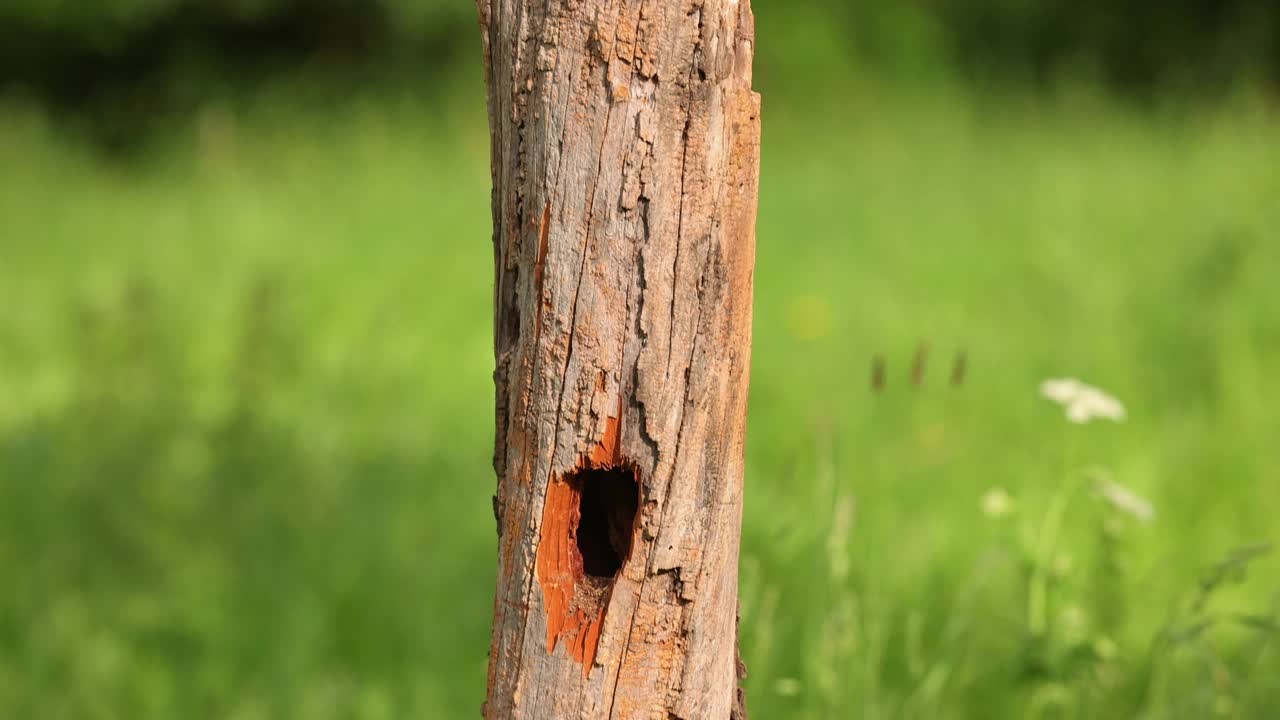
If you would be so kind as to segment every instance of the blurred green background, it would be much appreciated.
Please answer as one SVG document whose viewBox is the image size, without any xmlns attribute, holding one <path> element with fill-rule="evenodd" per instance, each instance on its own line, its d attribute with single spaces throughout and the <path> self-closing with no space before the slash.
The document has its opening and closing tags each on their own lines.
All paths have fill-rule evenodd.
<svg viewBox="0 0 1280 720">
<path fill-rule="evenodd" d="M 1189 0 L 1163 4 L 1007 0 L 757 1 L 757 86 L 765 104 L 754 353 L 742 567 L 742 634 L 752 715 L 769 718 L 1270 718 L 1280 706 L 1280 566 L 1268 549 L 1280 510 L 1280 6 L 1269 2 Z M 0 18 L 0 718 L 476 718 L 484 685 L 495 566 L 488 140 L 475 13 L 468 1 L 5 0 Z M 1071 425 L 1037 386 L 1055 375 L 1078 376 L 1118 396 L 1128 421 Z M 887 368 L 881 391 L 869 380 L 876 356 Z M 919 384 L 911 371 L 922 342 L 929 346 Z M 957 354 L 967 358 L 963 384 L 950 379 Z"/>
</svg>

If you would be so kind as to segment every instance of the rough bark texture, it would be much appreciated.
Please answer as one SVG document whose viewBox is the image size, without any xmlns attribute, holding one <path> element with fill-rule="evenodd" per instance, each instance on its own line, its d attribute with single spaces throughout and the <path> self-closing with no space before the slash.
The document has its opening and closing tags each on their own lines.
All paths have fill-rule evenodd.
<svg viewBox="0 0 1280 720">
<path fill-rule="evenodd" d="M 499 564 L 485 718 L 653 718 L 662 720 L 742 717 L 736 613 L 759 154 L 759 97 L 752 92 L 753 22 L 749 0 L 479 0 L 491 119 L 495 266 L 496 452 Z"/>
</svg>

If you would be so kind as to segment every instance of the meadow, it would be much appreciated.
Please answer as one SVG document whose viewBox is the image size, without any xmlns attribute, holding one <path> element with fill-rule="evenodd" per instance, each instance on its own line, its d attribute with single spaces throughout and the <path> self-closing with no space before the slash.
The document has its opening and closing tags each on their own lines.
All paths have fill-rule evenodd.
<svg viewBox="0 0 1280 720">
<path fill-rule="evenodd" d="M 855 82 L 838 90 L 766 102 L 741 595 L 749 709 L 760 718 L 1267 718 L 1280 708 L 1280 555 L 1266 545 L 1280 538 L 1280 109 L 1264 95 L 1243 91 L 1213 104 L 1131 106 L 1081 86 L 1043 94 L 906 91 Z M 279 88 L 216 99 L 122 155 L 99 148 L 78 127 L 18 99 L 0 105 L 0 718 L 476 718 L 483 695 L 495 566 L 491 294 L 488 144 L 481 90 L 473 84 L 427 96 L 380 87 L 331 98 Z M 1128 417 L 1074 425 L 1038 388 L 1051 377 L 1078 377 L 1118 397 Z M 911 370 L 921 342 L 929 348 L 919 383 Z M 884 358 L 884 387 L 870 383 L 875 357 Z M 967 358 L 962 384 L 951 379 L 956 354 Z"/>
</svg>

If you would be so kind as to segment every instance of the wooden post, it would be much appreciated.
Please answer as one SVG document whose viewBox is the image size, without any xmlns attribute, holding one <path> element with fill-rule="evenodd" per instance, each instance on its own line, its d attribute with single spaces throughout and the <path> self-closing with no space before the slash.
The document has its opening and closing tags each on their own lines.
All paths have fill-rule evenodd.
<svg viewBox="0 0 1280 720">
<path fill-rule="evenodd" d="M 736 643 L 737 572 L 743 491 L 743 454 L 750 354 L 759 144 L 759 97 L 751 89 L 754 29 L 749 0 L 477 0 L 483 33 L 491 133 L 495 267 L 496 451 L 499 563 L 485 715 L 489 719 L 742 718 Z"/>
</svg>

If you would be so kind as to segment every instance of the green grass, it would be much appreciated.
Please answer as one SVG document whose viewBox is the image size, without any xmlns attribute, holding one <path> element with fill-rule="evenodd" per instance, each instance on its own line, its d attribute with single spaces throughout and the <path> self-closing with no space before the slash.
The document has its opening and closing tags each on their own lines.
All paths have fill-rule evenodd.
<svg viewBox="0 0 1280 720">
<path fill-rule="evenodd" d="M 1274 555 L 1229 567 L 1201 613 L 1190 607 L 1207 571 L 1236 548 L 1277 538 L 1280 406 L 1280 112 L 1248 94 L 1215 109 L 1131 111 L 1089 94 L 982 99 L 942 92 L 913 96 L 853 85 L 832 101 L 767 101 L 742 575 L 743 637 L 752 712 L 760 717 L 1265 717 L 1280 704 L 1280 576 Z M 475 718 L 483 693 L 494 575 L 489 180 L 482 100 L 473 90 L 444 105 L 381 91 L 321 105 L 282 92 L 213 105 L 129 157 L 104 157 L 66 127 L 15 101 L 0 106 L 0 684 L 0 716 L 20 718 Z M 1141 525 L 1083 491 L 1069 496 L 1060 539 L 1036 555 L 1046 511 L 1093 464 L 1155 504 L 1155 522 Z M 1072 426 L 1036 389 L 1044 377 L 1073 374 L 1115 393 L 1129 408 L 1127 423 Z M 1028 636 L 1028 580 L 1048 578 L 1048 636 Z M 1011 516 L 986 517 L 979 502 L 994 487 L 1014 497 Z M 911 357 L 922 339 L 932 348 L 923 386 L 909 383 Z M 961 348 L 969 359 L 964 387 L 947 386 L 947 364 Z M 868 379 L 873 355 L 887 359 L 887 388 L 873 394 Z"/>
</svg>

